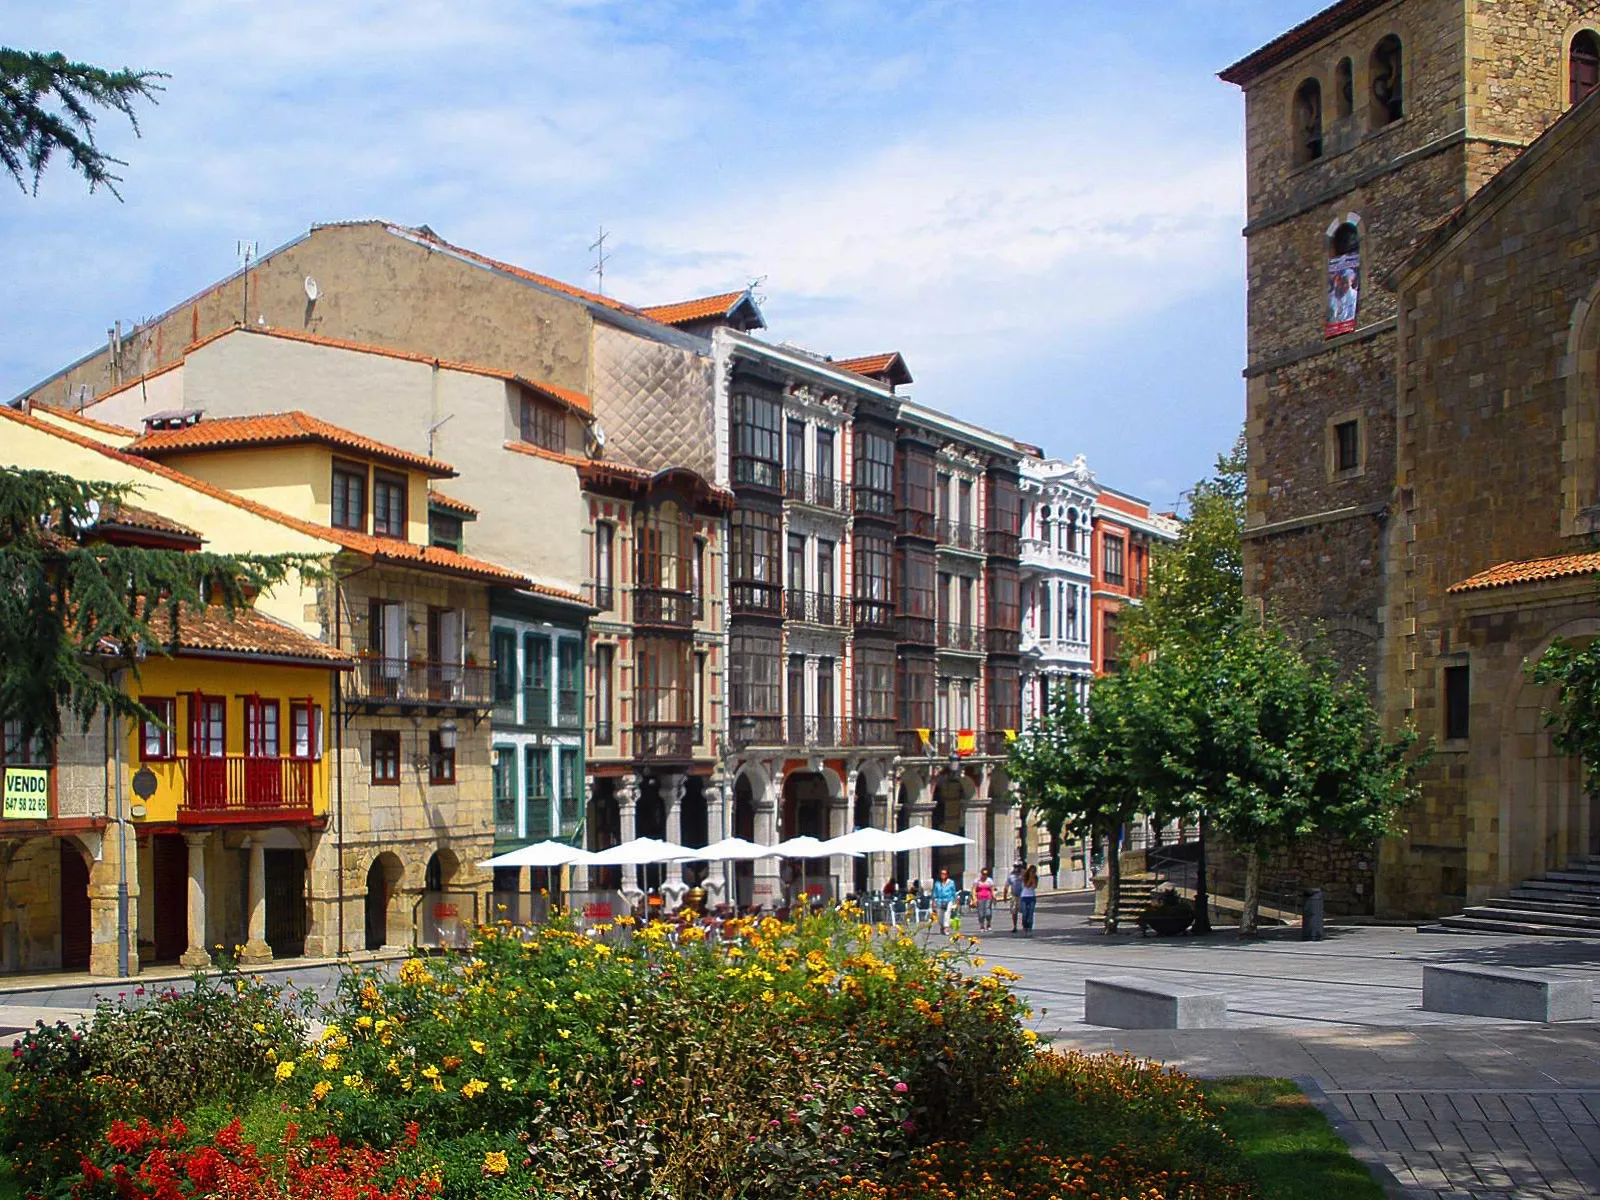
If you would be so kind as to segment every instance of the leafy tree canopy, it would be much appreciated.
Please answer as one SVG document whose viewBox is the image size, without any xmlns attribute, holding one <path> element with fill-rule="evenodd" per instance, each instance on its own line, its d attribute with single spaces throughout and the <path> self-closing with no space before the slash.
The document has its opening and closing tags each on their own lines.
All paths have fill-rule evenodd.
<svg viewBox="0 0 1600 1200">
<path fill-rule="evenodd" d="M 93 540 L 93 528 L 103 507 L 124 502 L 133 490 L 124 485 L 85 481 L 46 471 L 0 467 L 0 715 L 21 721 L 23 738 L 55 739 L 61 731 L 63 712 L 72 712 L 84 728 L 102 710 L 124 717 L 153 716 L 107 676 L 117 666 L 135 669 L 141 655 L 170 653 L 152 624 L 175 634 L 178 608 L 220 603 L 230 614 L 295 571 L 314 576 L 319 564 L 300 555 L 235 555 L 115 546 Z"/>
<path fill-rule="evenodd" d="M 137 136 L 139 129 L 135 103 L 143 99 L 154 103 L 164 73 L 129 69 L 109 70 L 69 60 L 59 53 L 30 52 L 0 46 L 0 162 L 23 189 L 36 191 L 43 171 L 58 151 L 66 154 L 73 168 L 88 181 L 91 191 L 102 185 L 121 199 L 114 185 L 121 180 L 112 169 L 126 164 L 99 149 L 93 137 L 98 108 L 123 114 Z"/>
<path fill-rule="evenodd" d="M 1553 732 L 1554 745 L 1562 752 L 1579 756 L 1584 765 L 1586 789 L 1592 794 L 1600 794 L 1600 638 L 1581 648 L 1567 639 L 1558 638 L 1540 657 L 1526 668 L 1532 682 L 1557 688 L 1556 706 L 1545 711 L 1544 722 Z"/>
</svg>

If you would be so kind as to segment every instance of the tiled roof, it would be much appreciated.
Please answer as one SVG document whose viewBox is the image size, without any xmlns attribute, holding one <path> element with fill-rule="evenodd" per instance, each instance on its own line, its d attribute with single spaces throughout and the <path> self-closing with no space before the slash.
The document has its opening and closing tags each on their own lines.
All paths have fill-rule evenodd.
<svg viewBox="0 0 1600 1200">
<path fill-rule="evenodd" d="M 590 601 L 579 593 L 571 591 L 550 585 L 534 582 L 523 584 L 523 589 L 534 593 L 586 607 L 593 607 Z"/>
<path fill-rule="evenodd" d="M 198 543 L 204 540 L 199 532 L 176 521 L 146 509 L 126 504 L 113 504 L 103 507 L 96 525 L 100 529 L 119 528 L 153 533 L 170 538 Z"/>
<path fill-rule="evenodd" d="M 641 312 L 638 308 L 613 299 L 475 252 L 448 242 L 429 229 L 419 229 L 396 225 L 386 225 L 392 233 L 431 244 L 469 260 L 558 292 L 621 312 L 637 315 Z"/>
<path fill-rule="evenodd" d="M 299 411 L 246 416 L 206 418 L 180 429 L 156 431 L 143 435 L 127 447 L 130 453 L 151 457 L 202 450 L 281 445 L 309 442 L 324 444 L 402 466 L 427 471 L 431 478 L 452 477 L 458 473 L 449 464 L 377 441 Z"/>
<path fill-rule="evenodd" d="M 854 358 L 834 360 L 831 365 L 868 377 L 873 377 L 886 374 L 897 384 L 911 384 L 913 380 L 902 356 L 897 351 Z"/>
<path fill-rule="evenodd" d="M 332 544 L 363 553 L 375 559 L 430 570 L 437 570 L 486 582 L 517 586 L 526 584 L 526 578 L 504 567 L 437 547 L 427 547 L 324 526 L 286 514 L 155 461 L 136 456 L 0 405 L 0 418 L 17 421 L 152 474 L 156 474 L 225 503 Z"/>
<path fill-rule="evenodd" d="M 351 656 L 261 612 L 248 608 L 236 610 L 231 617 L 222 606 L 208 606 L 201 612 L 188 607 L 180 610 L 177 641 L 179 654 L 256 656 L 349 666 L 355 661 Z M 172 629 L 169 615 L 164 609 L 151 619 L 151 627 L 163 645 L 171 645 Z"/>
<path fill-rule="evenodd" d="M 582 456 L 561 453 L 545 449 L 534 444 L 520 441 L 508 441 L 503 443 L 503 448 L 509 451 L 572 466 L 582 466 L 590 460 Z"/>
<path fill-rule="evenodd" d="M 101 433 L 133 439 L 139 436 L 137 431 L 122 426 L 100 421 L 89 417 L 80 412 L 49 405 L 35 403 L 33 407 L 51 416 L 82 425 Z"/>
<path fill-rule="evenodd" d="M 428 500 L 430 505 L 469 518 L 476 518 L 479 514 L 479 509 L 465 502 L 446 495 L 430 487 L 428 491 Z"/>
<path fill-rule="evenodd" d="M 675 303 L 644 307 L 641 311 L 650 318 L 661 323 L 675 326 L 728 315 L 749 295 L 748 290 L 740 290 Z"/>
<path fill-rule="evenodd" d="M 1267 71 L 1329 36 L 1338 29 L 1393 1 L 1389 0 L 1340 0 L 1218 73 L 1221 80 L 1241 86 L 1247 86 Z"/>
<path fill-rule="evenodd" d="M 1588 552 L 1520 561 L 1505 562 L 1452 585 L 1446 590 L 1450 593 L 1456 593 L 1600 573 L 1600 552 Z"/>
</svg>

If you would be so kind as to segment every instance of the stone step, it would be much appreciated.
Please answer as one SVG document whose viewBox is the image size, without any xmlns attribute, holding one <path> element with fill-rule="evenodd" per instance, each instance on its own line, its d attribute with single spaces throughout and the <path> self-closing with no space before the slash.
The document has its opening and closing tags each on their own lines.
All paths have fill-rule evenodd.
<svg viewBox="0 0 1600 1200">
<path fill-rule="evenodd" d="M 1488 898 L 1481 907 L 1555 913 L 1567 913 L 1600 917 L 1600 903 L 1584 903 L 1564 896 L 1558 899 L 1543 893 L 1526 893 L 1524 889 L 1513 889 L 1509 898 Z"/>
<path fill-rule="evenodd" d="M 1498 904 L 1492 903 L 1484 905 L 1466 908 L 1461 915 L 1477 919 L 1496 920 L 1503 919 L 1594 930 L 1600 934 L 1600 914 L 1593 913 L 1552 911 L 1549 907 L 1526 907 L 1513 902 Z"/>
<path fill-rule="evenodd" d="M 1592 897 L 1600 899 L 1600 885 L 1545 879 L 1531 879 L 1521 882 L 1520 890 L 1549 895 L 1553 897 L 1560 896 L 1578 897 L 1586 899 Z"/>
<path fill-rule="evenodd" d="M 1427 932 L 1468 933 L 1511 933 L 1538 936 L 1562 936 L 1584 938 L 1600 938 L 1600 930 L 1593 930 L 1542 924 L 1537 919 L 1521 921 L 1509 918 L 1513 915 L 1507 912 L 1502 918 L 1492 920 L 1462 915 L 1444 917 L 1435 925 L 1422 927 Z"/>
<path fill-rule="evenodd" d="M 1568 870 L 1548 871 L 1540 880 L 1548 882 L 1564 882 L 1594 886 L 1600 886 L 1600 870 Z"/>
</svg>

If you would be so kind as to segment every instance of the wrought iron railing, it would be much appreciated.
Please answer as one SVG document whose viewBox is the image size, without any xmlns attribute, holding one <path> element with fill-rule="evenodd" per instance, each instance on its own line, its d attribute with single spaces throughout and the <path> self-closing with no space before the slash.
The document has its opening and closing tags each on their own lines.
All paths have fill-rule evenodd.
<svg viewBox="0 0 1600 1200">
<path fill-rule="evenodd" d="M 844 488 L 836 477 L 788 470 L 785 474 L 785 497 L 790 500 L 833 511 L 846 511 L 847 507 Z"/>
<path fill-rule="evenodd" d="M 686 629 L 692 627 L 694 620 L 694 596 L 690 591 L 649 587 L 639 587 L 634 590 L 634 624 L 639 625 Z"/>
<path fill-rule="evenodd" d="M 358 679 L 358 691 L 350 700 L 372 704 L 392 703 L 455 706 L 488 707 L 492 705 L 493 686 L 492 669 L 487 667 L 417 660 L 385 658 L 369 658 L 364 660 Z"/>
<path fill-rule="evenodd" d="M 986 531 L 984 544 L 986 553 L 990 555 L 1012 559 L 1020 559 L 1020 536 L 1013 532 L 992 529 Z"/>
<path fill-rule="evenodd" d="M 783 590 L 778 584 L 749 581 L 735 581 L 730 587 L 730 604 L 733 615 L 748 615 L 781 616 L 783 608 Z"/>
<path fill-rule="evenodd" d="M 736 749 L 754 745 L 773 746 L 784 744 L 784 730 L 782 717 L 776 715 L 736 715 L 731 719 L 729 735 L 730 742 Z"/>
<path fill-rule="evenodd" d="M 872 631 L 891 632 L 894 627 L 894 605 L 890 599 L 866 599 L 858 597 L 853 600 L 853 625 L 857 631 Z"/>
<path fill-rule="evenodd" d="M 985 630 L 985 648 L 988 653 L 1001 654 L 1020 654 L 1021 636 L 1019 631 L 990 627 Z"/>
<path fill-rule="evenodd" d="M 939 628 L 938 645 L 941 649 L 978 653 L 982 652 L 984 644 L 983 632 L 975 626 L 946 621 L 941 623 Z"/>
<path fill-rule="evenodd" d="M 635 726 L 636 757 L 642 760 L 657 759 L 681 760 L 691 758 L 693 751 L 693 727 L 691 723 L 642 723 Z"/>
<path fill-rule="evenodd" d="M 789 589 L 785 596 L 785 614 L 788 619 L 829 626 L 841 626 L 847 623 L 846 605 L 841 599 L 829 593 Z"/>
<path fill-rule="evenodd" d="M 234 812 L 308 813 L 312 811 L 318 763 L 311 759 L 228 755 L 215 757 L 191 756 L 179 759 L 183 782 L 183 794 L 180 812 L 184 814 L 220 814 Z"/>
<path fill-rule="evenodd" d="M 850 724 L 851 744 L 857 747 L 874 746 L 887 746 L 896 744 L 896 720 L 890 716 L 883 718 L 855 718 Z"/>
<path fill-rule="evenodd" d="M 939 520 L 937 539 L 941 545 L 977 552 L 982 549 L 982 540 L 979 529 L 969 523 L 953 521 L 947 518 Z"/>
<path fill-rule="evenodd" d="M 906 536 L 913 536 L 934 540 L 936 523 L 934 513 L 902 507 L 897 509 L 897 522 L 899 533 Z"/>
<path fill-rule="evenodd" d="M 798 746 L 840 746 L 838 722 L 834 717 L 798 714 L 791 713 L 788 718 L 788 744 Z"/>
<path fill-rule="evenodd" d="M 895 626 L 897 641 L 932 646 L 936 644 L 936 621 L 931 617 L 902 614 L 895 617 Z"/>
</svg>

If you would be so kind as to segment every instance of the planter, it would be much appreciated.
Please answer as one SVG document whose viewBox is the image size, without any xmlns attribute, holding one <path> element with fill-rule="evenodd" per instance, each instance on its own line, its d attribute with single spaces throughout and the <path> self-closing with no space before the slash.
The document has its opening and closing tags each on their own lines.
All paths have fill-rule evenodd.
<svg viewBox="0 0 1600 1200">
<path fill-rule="evenodd" d="M 1142 914 L 1138 922 L 1142 932 L 1152 932 L 1161 937 L 1170 937 L 1182 935 L 1194 921 L 1193 913 L 1180 913 L 1167 914 L 1151 913 Z"/>
</svg>

